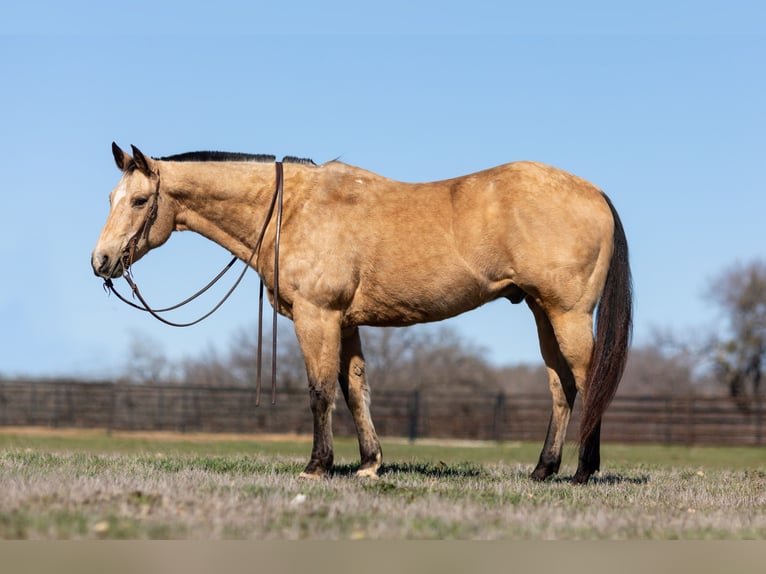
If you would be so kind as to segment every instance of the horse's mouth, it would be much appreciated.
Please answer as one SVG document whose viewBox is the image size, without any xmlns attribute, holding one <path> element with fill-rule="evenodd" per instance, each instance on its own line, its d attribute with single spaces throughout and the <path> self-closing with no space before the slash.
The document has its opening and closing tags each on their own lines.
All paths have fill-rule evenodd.
<svg viewBox="0 0 766 574">
<path fill-rule="evenodd" d="M 123 268 L 121 263 L 116 266 L 110 270 L 106 271 L 98 270 L 94 269 L 94 275 L 100 278 L 105 279 L 115 279 L 121 277 L 123 273 Z"/>
</svg>

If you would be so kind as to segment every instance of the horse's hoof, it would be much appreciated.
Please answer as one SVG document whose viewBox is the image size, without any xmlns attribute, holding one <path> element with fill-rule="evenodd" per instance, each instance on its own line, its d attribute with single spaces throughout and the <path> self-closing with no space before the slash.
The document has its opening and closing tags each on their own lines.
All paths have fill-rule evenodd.
<svg viewBox="0 0 766 574">
<path fill-rule="evenodd" d="M 592 474 L 592 472 L 587 471 L 583 471 L 578 469 L 578 470 L 575 474 L 571 480 L 572 484 L 581 485 L 587 484 Z"/>
<path fill-rule="evenodd" d="M 551 470 L 544 466 L 537 466 L 534 470 L 529 476 L 530 479 L 534 481 L 541 482 L 545 480 L 554 473 Z"/>
<path fill-rule="evenodd" d="M 298 475 L 298 479 L 303 480 L 310 480 L 315 481 L 319 480 L 324 477 L 324 472 L 314 472 L 312 473 L 303 471 Z"/>
<path fill-rule="evenodd" d="M 377 480 L 379 477 L 377 473 L 378 470 L 377 467 L 370 467 L 366 468 L 361 468 L 356 471 L 356 476 L 361 478 Z"/>
</svg>

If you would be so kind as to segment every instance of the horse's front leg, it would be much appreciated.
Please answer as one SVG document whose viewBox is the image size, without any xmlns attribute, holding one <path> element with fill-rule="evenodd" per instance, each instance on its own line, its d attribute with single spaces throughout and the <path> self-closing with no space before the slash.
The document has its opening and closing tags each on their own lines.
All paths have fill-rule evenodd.
<svg viewBox="0 0 766 574">
<path fill-rule="evenodd" d="M 340 386 L 356 426 L 358 438 L 361 461 L 360 467 L 357 472 L 358 476 L 376 478 L 382 459 L 381 447 L 370 415 L 370 391 L 366 380 L 365 365 L 360 336 L 358 327 L 349 327 L 342 332 L 341 343 L 339 380 Z"/>
<path fill-rule="evenodd" d="M 339 368 L 341 315 L 339 311 L 327 310 L 305 302 L 296 302 L 293 307 L 293 312 L 296 334 L 303 353 L 307 371 L 310 397 L 310 404 L 313 416 L 313 446 L 310 461 L 300 476 L 304 478 L 319 478 L 332 469 L 333 460 L 332 411 L 334 404 Z"/>
</svg>

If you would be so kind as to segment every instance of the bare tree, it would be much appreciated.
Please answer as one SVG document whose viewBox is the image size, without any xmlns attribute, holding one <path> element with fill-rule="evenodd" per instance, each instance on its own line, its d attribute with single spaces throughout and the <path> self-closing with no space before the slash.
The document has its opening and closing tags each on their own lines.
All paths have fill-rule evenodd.
<svg viewBox="0 0 766 574">
<path fill-rule="evenodd" d="M 660 344 L 656 342 L 631 349 L 625 371 L 618 391 L 619 395 L 641 395 L 645 396 L 660 395 L 689 395 L 698 390 L 694 385 L 689 359 L 686 354 L 670 352 Z"/>
<path fill-rule="evenodd" d="M 651 396 L 662 395 L 686 395 L 704 391 L 703 385 L 696 381 L 693 375 L 694 356 L 689 353 L 688 349 L 672 345 L 663 339 L 655 338 L 653 342 L 640 346 L 635 346 L 631 349 L 628 361 L 618 391 L 618 396 L 635 395 Z M 504 367 L 499 370 L 499 375 L 504 383 L 504 390 L 509 394 L 528 394 L 549 396 L 548 378 L 541 358 L 539 363 L 520 364 Z"/>
<path fill-rule="evenodd" d="M 417 326 L 409 328 L 364 328 L 361 334 L 369 382 L 373 388 L 389 388 L 406 386 L 403 381 L 405 377 L 413 358 L 414 349 L 418 346 L 419 332 L 422 328 Z"/>
<path fill-rule="evenodd" d="M 229 346 L 223 353 L 211 346 L 207 352 L 198 357 L 183 359 L 181 367 L 183 378 L 187 383 L 205 386 L 255 386 L 257 378 L 257 363 L 258 341 L 257 329 L 254 325 L 238 328 L 233 334 Z M 289 329 L 281 329 L 278 334 L 277 375 L 277 388 L 283 390 L 306 388 L 305 368 L 303 364 L 302 355 L 293 331 Z M 272 354 L 270 341 L 272 340 L 271 330 L 265 330 L 263 335 L 262 354 L 262 380 L 270 384 Z"/>
<path fill-rule="evenodd" d="M 293 389 L 307 389 L 306 373 L 301 350 L 293 329 L 287 327 L 283 327 L 278 330 L 277 365 L 278 387 L 284 390 Z M 254 385 L 257 377 L 257 366 L 258 336 L 256 326 L 240 328 L 233 336 L 227 363 L 236 378 L 245 386 Z M 272 370 L 272 335 L 270 330 L 264 330 L 262 342 L 262 379 L 269 382 Z"/>
<path fill-rule="evenodd" d="M 436 326 L 431 325 L 402 328 L 386 328 L 364 329 L 363 340 L 371 387 L 376 388 L 462 390 L 497 390 L 499 386 L 498 370 L 486 361 L 483 350 L 461 337 L 458 332 L 446 325 Z"/>
<path fill-rule="evenodd" d="M 510 395 L 539 395 L 547 397 L 550 396 L 548 381 L 548 376 L 544 365 L 541 358 L 540 361 L 535 363 L 525 363 L 502 367 L 498 371 L 498 377 L 501 382 L 501 390 Z"/>
<path fill-rule="evenodd" d="M 708 349 L 714 365 L 714 372 L 727 386 L 732 397 L 739 400 L 739 404 L 744 405 L 748 396 L 759 397 L 766 344 L 766 261 L 755 260 L 748 263 L 733 265 L 714 277 L 708 288 L 707 295 L 718 307 L 724 316 L 724 328 L 712 336 Z"/>
<path fill-rule="evenodd" d="M 232 372 L 227 363 L 227 358 L 222 358 L 216 347 L 210 346 L 206 351 L 194 357 L 185 357 L 180 364 L 180 369 L 183 374 L 181 378 L 185 384 L 192 386 L 211 387 L 219 387 L 240 386 L 241 382 Z"/>
<path fill-rule="evenodd" d="M 499 367 L 487 362 L 482 349 L 464 338 L 451 327 L 430 325 L 401 328 L 364 328 L 362 333 L 369 383 L 374 389 L 505 392 L 511 394 L 549 394 L 547 378 L 543 362 Z M 130 346 L 130 356 L 123 379 L 133 383 L 180 383 L 193 386 L 216 387 L 249 387 L 255 385 L 257 374 L 257 329 L 253 326 L 244 326 L 234 331 L 228 345 L 221 350 L 212 345 L 203 351 L 174 363 L 165 356 L 160 343 L 136 333 Z M 633 349 L 620 388 L 620 394 L 686 394 L 698 390 L 700 386 L 693 384 L 692 369 L 693 359 L 685 344 L 658 334 L 653 343 Z M 278 390 L 305 390 L 306 376 L 301 350 L 292 329 L 284 326 L 279 333 L 277 376 Z M 264 334 L 262 377 L 265 385 L 269 385 L 271 369 L 271 333 L 267 330 Z"/>
<path fill-rule="evenodd" d="M 128 349 L 128 358 L 124 367 L 124 374 L 122 378 L 126 382 L 134 384 L 147 384 L 167 382 L 173 378 L 174 366 L 164 353 L 161 343 L 145 334 L 136 331 L 131 333 L 131 339 Z"/>
</svg>

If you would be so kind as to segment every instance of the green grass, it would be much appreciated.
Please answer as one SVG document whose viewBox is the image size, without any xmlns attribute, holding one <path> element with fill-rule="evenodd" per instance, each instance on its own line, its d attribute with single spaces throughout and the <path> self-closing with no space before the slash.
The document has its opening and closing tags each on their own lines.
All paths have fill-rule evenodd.
<svg viewBox="0 0 766 574">
<path fill-rule="evenodd" d="M 91 431 L 62 435 L 51 434 L 36 436 L 14 433 L 12 428 L 0 434 L 0 450 L 29 448 L 42 452 L 70 452 L 134 454 L 161 453 L 171 455 L 218 455 L 245 454 L 260 456 L 308 457 L 312 446 L 305 440 L 259 440 L 255 436 L 243 440 L 222 440 L 214 438 L 210 440 L 185 440 L 183 435 L 158 433 L 155 438 L 126 434 L 112 435 L 104 431 Z M 602 448 L 602 461 L 605 467 L 624 465 L 643 465 L 654 468 L 670 468 L 681 466 L 735 470 L 766 466 L 766 447 L 734 447 L 638 445 L 618 445 L 604 444 Z M 491 442 L 461 443 L 434 443 L 430 441 L 417 441 L 413 443 L 399 439 L 382 439 L 385 462 L 415 460 L 454 462 L 471 461 L 482 464 L 513 463 L 533 465 L 537 460 L 542 443 L 530 442 L 497 443 Z M 358 458 L 358 447 L 355 437 L 335 437 L 336 462 L 353 464 Z M 565 450 L 564 465 L 577 466 L 576 444 L 568 444 Z"/>
<path fill-rule="evenodd" d="M 745 539 L 766 537 L 766 451 L 755 448 L 670 447 L 605 445 L 602 456 L 603 468 L 587 487 L 575 487 L 568 482 L 576 464 L 576 448 L 569 446 L 560 477 L 538 484 L 527 478 L 540 449 L 540 444 L 489 444 L 452 446 L 383 440 L 384 464 L 378 480 L 356 479 L 357 446 L 353 439 L 337 439 L 337 464 L 333 477 L 315 482 L 296 479 L 311 449 L 306 441 L 211 440 L 186 441 L 168 437 L 153 439 L 90 432 L 64 436 L 28 436 L 0 433 L 0 482 L 5 490 L 0 500 L 0 539 L 168 539 L 365 539 Z"/>
</svg>

